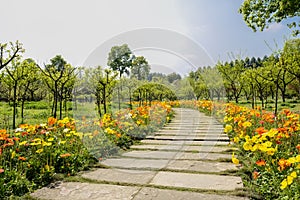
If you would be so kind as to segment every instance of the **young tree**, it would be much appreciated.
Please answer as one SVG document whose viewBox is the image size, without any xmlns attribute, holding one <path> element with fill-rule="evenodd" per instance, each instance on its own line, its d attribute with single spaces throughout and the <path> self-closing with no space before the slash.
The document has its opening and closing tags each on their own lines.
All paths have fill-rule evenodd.
<svg viewBox="0 0 300 200">
<path fill-rule="evenodd" d="M 25 85 L 28 84 L 30 77 L 31 79 L 30 75 L 31 71 L 35 66 L 31 64 L 26 60 L 22 62 L 18 61 L 20 60 L 18 59 L 12 61 L 10 65 L 5 67 L 8 77 L 8 82 L 11 86 L 12 84 L 13 92 L 13 129 L 17 128 L 16 127 L 16 121 L 17 103 L 20 96 L 20 94 L 18 94 L 18 90 L 21 85 Z"/>
<path fill-rule="evenodd" d="M 8 45 L 7 43 L 0 43 L 0 70 L 7 66 L 10 62 L 11 62 L 16 58 L 21 56 L 19 55 L 25 51 L 23 48 L 21 43 L 18 42 L 20 41 L 16 41 L 15 43 L 10 42 L 10 49 L 7 49 Z"/>
<path fill-rule="evenodd" d="M 112 47 L 110 52 L 108 56 L 108 62 L 107 64 L 111 69 L 119 72 L 119 77 L 121 78 L 124 73 L 129 74 L 129 69 L 131 68 L 134 57 L 134 56 L 127 44 L 124 44 L 120 46 L 116 46 Z"/>
<path fill-rule="evenodd" d="M 243 61 L 241 60 L 235 60 L 235 62 L 227 63 L 223 64 L 219 63 L 217 66 L 217 67 L 223 78 L 225 88 L 227 89 L 227 92 L 231 92 L 231 93 L 234 98 L 236 103 L 238 103 L 240 97 L 243 90 L 244 84 L 243 80 L 242 79 L 242 75 L 245 70 Z"/>
<path fill-rule="evenodd" d="M 107 64 L 112 70 L 120 72 L 119 73 L 119 77 L 121 83 L 121 81 L 122 76 L 125 72 L 128 76 L 132 65 L 132 60 L 133 62 L 134 57 L 133 53 L 132 53 L 127 44 L 124 44 L 120 46 L 116 46 L 112 47 L 108 57 L 108 62 Z M 119 111 L 121 107 L 120 102 L 120 89 L 122 92 L 122 85 L 120 82 L 120 87 L 117 88 L 118 92 L 118 103 Z"/>
<path fill-rule="evenodd" d="M 148 79 L 148 78 L 150 71 L 151 68 L 144 56 L 137 56 L 139 57 L 135 57 L 132 63 L 131 72 L 131 78 L 136 78 L 138 80 L 144 80 Z"/>
<path fill-rule="evenodd" d="M 50 60 L 50 64 L 45 65 L 45 68 L 43 69 L 39 67 L 41 71 L 44 75 L 44 81 L 49 89 L 52 93 L 53 95 L 53 99 L 52 114 L 55 119 L 57 117 L 58 103 L 58 102 L 63 100 L 61 95 L 63 90 L 64 90 L 66 85 L 69 81 L 73 79 L 74 75 L 75 68 L 68 64 L 67 63 L 60 55 L 58 55 L 56 56 Z M 60 112 L 60 118 L 62 117 Z"/>
</svg>

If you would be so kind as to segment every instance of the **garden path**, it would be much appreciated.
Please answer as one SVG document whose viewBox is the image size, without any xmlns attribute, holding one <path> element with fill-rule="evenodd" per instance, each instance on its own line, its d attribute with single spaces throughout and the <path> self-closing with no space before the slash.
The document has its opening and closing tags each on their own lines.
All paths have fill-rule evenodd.
<svg viewBox="0 0 300 200">
<path fill-rule="evenodd" d="M 191 200 L 195 199 L 218 200 L 236 200 L 249 199 L 241 196 L 244 192 L 241 178 L 236 175 L 237 167 L 231 163 L 231 154 L 232 150 L 228 145 L 229 141 L 228 137 L 224 134 L 222 125 L 213 118 L 191 109 L 175 108 L 176 115 L 172 122 L 159 131 L 149 136 L 138 145 L 132 146 L 130 151 L 124 153 L 120 156 L 107 159 L 101 162 L 107 168 L 101 168 L 82 173 L 79 177 L 80 182 L 63 182 L 36 191 L 30 196 L 40 199 L 72 200 L 87 199 L 103 199 L 107 200 L 122 199 L 145 200 L 178 200 L 186 199 Z"/>
</svg>

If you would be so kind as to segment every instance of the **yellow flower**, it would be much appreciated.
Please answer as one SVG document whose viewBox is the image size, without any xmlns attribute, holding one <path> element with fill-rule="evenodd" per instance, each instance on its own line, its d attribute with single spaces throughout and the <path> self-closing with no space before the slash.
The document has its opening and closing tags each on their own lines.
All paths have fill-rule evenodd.
<svg viewBox="0 0 300 200">
<path fill-rule="evenodd" d="M 55 141 L 54 140 L 53 136 L 52 138 L 49 138 L 48 141 L 49 142 Z"/>
<path fill-rule="evenodd" d="M 296 163 L 297 161 L 295 157 L 292 157 L 288 159 L 288 162 L 292 164 Z"/>
<path fill-rule="evenodd" d="M 287 180 L 285 178 L 281 183 L 280 189 L 283 190 L 288 186 Z"/>
<path fill-rule="evenodd" d="M 293 179 L 295 179 L 291 176 L 287 176 L 287 184 L 290 185 L 293 183 Z"/>
<path fill-rule="evenodd" d="M 275 148 L 268 148 L 267 153 L 267 154 L 272 156 L 273 155 L 275 154 L 276 150 Z"/>
<path fill-rule="evenodd" d="M 50 142 L 45 142 L 43 141 L 42 145 L 45 146 L 51 146 L 53 144 Z"/>
<path fill-rule="evenodd" d="M 11 155 L 12 160 L 14 157 L 15 157 L 16 153 L 14 150 Z"/>
<path fill-rule="evenodd" d="M 245 142 L 243 145 L 244 150 L 248 151 L 252 149 L 252 145 L 248 142 Z"/>
<path fill-rule="evenodd" d="M 294 170 L 290 175 L 291 177 L 296 178 L 297 178 L 297 174 Z"/>
<path fill-rule="evenodd" d="M 21 142 L 20 141 L 19 146 L 22 146 L 26 144 L 28 142 L 26 141 L 22 141 L 24 142 Z"/>
<path fill-rule="evenodd" d="M 279 132 L 277 130 L 272 128 L 271 130 L 266 133 L 265 134 L 270 137 L 272 138 L 276 136 L 275 135 Z"/>
<path fill-rule="evenodd" d="M 245 122 L 241 125 L 245 128 L 253 126 L 252 125 L 252 123 L 248 121 Z"/>
<path fill-rule="evenodd" d="M 39 149 L 35 152 L 38 153 L 42 153 L 43 151 L 43 149 Z"/>
<path fill-rule="evenodd" d="M 50 171 L 50 169 L 49 165 L 45 165 L 45 167 L 44 167 L 46 171 Z"/>
<path fill-rule="evenodd" d="M 233 152 L 232 157 L 232 162 L 237 165 L 239 164 L 239 160 L 236 158 L 235 157 Z"/>
<path fill-rule="evenodd" d="M 224 129 L 224 132 L 227 133 L 231 131 L 232 130 L 232 126 L 227 124 Z"/>
</svg>

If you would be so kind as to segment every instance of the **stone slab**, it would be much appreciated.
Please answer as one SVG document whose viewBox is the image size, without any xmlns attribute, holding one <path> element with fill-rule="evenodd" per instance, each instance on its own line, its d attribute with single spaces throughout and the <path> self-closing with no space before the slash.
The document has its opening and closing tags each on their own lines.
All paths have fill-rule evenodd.
<svg viewBox="0 0 300 200">
<path fill-rule="evenodd" d="M 217 162 L 202 161 L 178 160 L 172 160 L 166 167 L 166 169 L 173 170 L 184 170 L 194 172 L 205 172 L 214 173 L 223 172 L 227 170 L 237 170 L 238 168 L 233 163 Z"/>
<path fill-rule="evenodd" d="M 98 184 L 85 183 L 73 182 L 64 182 L 56 188 L 51 189 L 46 187 L 38 190 L 31 195 L 32 197 L 40 199 L 63 200 L 108 200 L 131 200 L 137 194 L 140 189 L 139 187 L 123 186 L 114 185 Z"/>
<path fill-rule="evenodd" d="M 165 160 L 161 159 L 162 160 L 148 159 L 143 159 L 125 158 L 119 158 L 115 159 L 111 158 L 101 162 L 102 164 L 113 167 L 126 168 L 146 169 L 161 169 L 168 165 L 169 160 Z"/>
<path fill-rule="evenodd" d="M 196 153 L 184 152 L 164 151 L 150 151 L 152 150 L 140 151 L 134 150 L 121 155 L 124 157 L 129 157 L 151 159 L 167 159 L 171 160 L 176 159 L 198 160 L 199 159 L 208 160 L 227 159 L 231 159 L 231 155 L 230 154 L 210 153 L 209 152 L 205 153 Z"/>
<path fill-rule="evenodd" d="M 155 173 L 154 171 L 136 170 L 118 169 L 112 168 L 110 169 L 97 169 L 93 171 L 87 172 L 83 174 L 82 173 L 82 177 L 94 180 L 103 181 L 107 181 L 124 183 L 145 184 L 149 183 L 152 178 L 154 177 Z"/>
<path fill-rule="evenodd" d="M 198 193 L 194 192 L 180 191 L 153 188 L 145 187 L 146 188 L 142 188 L 140 192 L 135 196 L 134 200 L 247 200 L 248 198 L 232 196 L 223 195 L 209 194 Z"/>
<path fill-rule="evenodd" d="M 179 141 L 161 140 L 152 140 L 144 139 L 146 140 L 141 140 L 141 143 L 144 144 L 152 144 L 169 145 L 206 145 L 211 146 L 220 145 L 225 146 L 230 144 L 229 142 L 217 141 L 193 141 L 195 140 L 187 141 Z"/>
<path fill-rule="evenodd" d="M 194 135 L 189 135 L 183 136 L 185 135 L 163 135 L 149 136 L 145 137 L 148 139 L 161 140 L 204 140 L 208 139 L 213 140 L 224 140 L 226 141 L 230 139 L 226 136 L 211 135 L 207 134 L 207 135 L 200 136 Z"/>
<path fill-rule="evenodd" d="M 199 146 L 194 146 L 176 145 L 153 145 L 149 144 L 147 145 L 135 145 L 131 146 L 131 149 L 137 150 L 141 149 L 148 150 L 160 150 L 185 151 L 204 152 L 210 152 L 217 153 L 224 152 L 232 150 L 233 149 L 229 147 L 213 146 L 205 146 L 207 145 Z"/>
<path fill-rule="evenodd" d="M 156 185 L 174 187 L 187 188 L 191 188 L 207 190 L 220 190 L 227 191 L 234 190 L 238 188 L 243 188 L 243 186 L 242 181 L 240 177 L 230 176 L 211 175 L 205 174 L 195 174 L 185 173 L 165 172 L 158 172 L 157 174 L 151 182 L 151 184 Z"/>
</svg>

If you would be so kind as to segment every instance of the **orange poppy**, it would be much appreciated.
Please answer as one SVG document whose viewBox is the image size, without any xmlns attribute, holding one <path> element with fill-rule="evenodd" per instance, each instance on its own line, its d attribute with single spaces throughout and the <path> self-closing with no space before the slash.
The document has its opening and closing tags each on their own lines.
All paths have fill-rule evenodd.
<svg viewBox="0 0 300 200">
<path fill-rule="evenodd" d="M 57 119 L 53 117 L 49 117 L 48 120 L 48 125 L 50 126 L 54 125 L 57 121 Z"/>
<path fill-rule="evenodd" d="M 256 160 L 256 165 L 261 166 L 265 166 L 266 164 L 267 163 L 263 160 L 258 160 L 257 162 Z"/>
</svg>

